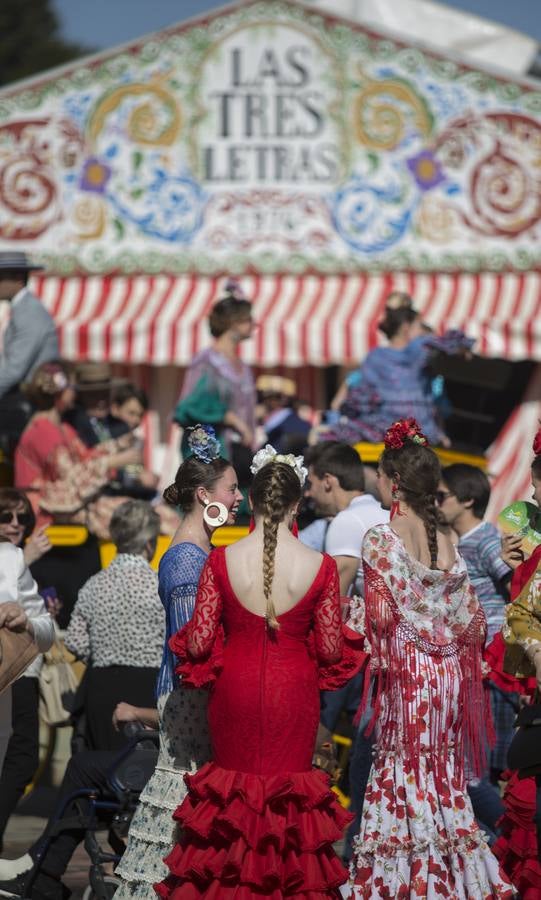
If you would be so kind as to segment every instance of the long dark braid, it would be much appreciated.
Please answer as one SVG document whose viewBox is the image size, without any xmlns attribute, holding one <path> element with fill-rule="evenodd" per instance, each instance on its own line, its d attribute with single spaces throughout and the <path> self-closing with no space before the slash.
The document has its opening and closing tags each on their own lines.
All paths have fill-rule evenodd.
<svg viewBox="0 0 541 900">
<path fill-rule="evenodd" d="M 291 466 L 280 462 L 270 462 L 255 475 L 251 490 L 251 497 L 255 514 L 263 515 L 263 588 L 266 601 L 266 617 L 268 625 L 275 629 L 280 628 L 271 594 L 274 575 L 274 565 L 279 523 L 284 520 L 288 509 L 301 498 L 301 485 L 297 475 Z"/>
<path fill-rule="evenodd" d="M 422 503 L 418 506 L 410 499 L 407 501 L 413 510 L 417 513 L 424 523 L 430 556 L 430 569 L 437 569 L 438 547 L 437 533 L 438 519 L 438 513 L 435 501 L 435 495 L 431 494 L 426 494 L 422 499 Z M 405 494 L 409 492 L 405 491 Z"/>
</svg>

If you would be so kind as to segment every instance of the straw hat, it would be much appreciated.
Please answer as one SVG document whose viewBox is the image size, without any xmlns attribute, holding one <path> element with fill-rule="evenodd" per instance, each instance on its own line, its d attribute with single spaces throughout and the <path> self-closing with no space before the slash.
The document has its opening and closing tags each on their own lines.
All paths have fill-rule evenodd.
<svg viewBox="0 0 541 900">
<path fill-rule="evenodd" d="M 293 379 L 288 378 L 278 375 L 263 375 L 258 377 L 256 384 L 256 390 L 264 394 L 283 395 L 287 397 L 295 397 L 297 393 L 297 388 Z"/>
<path fill-rule="evenodd" d="M 90 362 L 76 364 L 75 370 L 75 384 L 78 391 L 106 391 L 120 384 L 125 384 L 127 379 L 113 377 L 110 365 L 106 363 Z"/>
</svg>

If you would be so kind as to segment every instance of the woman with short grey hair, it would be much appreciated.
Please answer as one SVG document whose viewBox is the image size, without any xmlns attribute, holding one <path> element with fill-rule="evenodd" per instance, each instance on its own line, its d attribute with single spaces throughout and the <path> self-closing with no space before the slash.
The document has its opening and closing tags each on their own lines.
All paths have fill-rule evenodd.
<svg viewBox="0 0 541 900">
<path fill-rule="evenodd" d="M 141 500 L 128 500 L 117 507 L 111 521 L 110 528 L 110 534 L 119 554 L 146 555 L 150 560 L 154 555 L 160 528 L 160 520 L 159 516 L 149 503 Z"/>
<path fill-rule="evenodd" d="M 86 740 L 89 749 L 107 750 L 120 748 L 126 739 L 112 728 L 112 715 L 117 703 L 124 701 L 138 706 L 155 707 L 155 686 L 163 649 L 165 633 L 165 616 L 158 592 L 158 577 L 149 564 L 154 554 L 159 532 L 159 516 L 147 502 L 139 500 L 128 500 L 116 508 L 111 521 L 110 532 L 118 552 L 109 566 L 90 578 L 80 590 L 65 637 L 66 646 L 79 658 L 89 665 L 85 690 Z"/>
</svg>

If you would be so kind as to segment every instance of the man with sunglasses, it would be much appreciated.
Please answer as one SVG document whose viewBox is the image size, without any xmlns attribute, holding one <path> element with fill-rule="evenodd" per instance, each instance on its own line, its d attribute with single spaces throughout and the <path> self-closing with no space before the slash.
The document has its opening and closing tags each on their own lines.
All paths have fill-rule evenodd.
<svg viewBox="0 0 541 900">
<path fill-rule="evenodd" d="M 490 484 L 485 473 L 477 467 L 466 464 L 454 464 L 442 469 L 442 477 L 436 497 L 442 519 L 452 528 L 458 537 L 458 551 L 465 561 L 470 579 L 485 613 L 487 624 L 486 647 L 500 633 L 504 620 L 505 605 L 509 598 L 507 587 L 512 572 L 501 557 L 501 536 L 495 526 L 483 519 L 490 497 Z M 496 833 L 496 823 L 504 811 L 496 785 L 502 770 L 506 768 L 507 751 L 513 735 L 518 697 L 490 683 L 491 704 L 496 734 L 496 744 L 489 752 L 490 769 L 481 781 L 468 787 L 476 817 L 491 837 Z"/>
</svg>

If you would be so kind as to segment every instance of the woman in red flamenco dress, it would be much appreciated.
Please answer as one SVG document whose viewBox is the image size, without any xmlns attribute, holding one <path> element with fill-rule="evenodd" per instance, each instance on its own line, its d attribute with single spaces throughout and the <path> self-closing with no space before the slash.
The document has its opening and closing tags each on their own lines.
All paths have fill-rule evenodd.
<svg viewBox="0 0 541 900">
<path fill-rule="evenodd" d="M 507 621 L 503 633 L 507 647 L 504 670 L 517 676 L 513 689 L 533 698 L 536 689 L 541 690 L 541 545 L 537 547 L 529 558 L 525 560 L 520 548 L 522 537 L 508 534 L 504 537 L 502 557 L 514 570 L 510 591 L 512 603 L 507 607 Z M 518 771 L 509 771 L 504 796 L 505 812 L 499 823 L 501 835 L 493 847 L 502 867 L 519 892 L 521 900 L 541 900 L 541 864 L 534 816 L 536 812 L 536 781 L 534 777 L 520 778 Z M 541 507 L 541 428 L 534 439 L 533 450 L 535 455 L 531 469 L 534 502 Z M 509 673 L 507 679 L 513 679 Z"/>
<path fill-rule="evenodd" d="M 199 686 L 212 683 L 208 714 L 214 760 L 186 779 L 188 794 L 174 814 L 181 828 L 181 838 L 165 861 L 171 874 L 155 888 L 162 897 L 174 900 L 252 900 L 258 896 L 278 900 L 327 900 L 338 897 L 348 874 L 332 849 L 352 817 L 340 807 L 324 773 L 311 767 L 319 716 L 319 688 L 340 687 L 366 660 L 357 634 L 345 633 L 341 623 L 338 579 L 335 561 L 302 545 L 290 532 L 300 500 L 305 473 L 301 458 L 277 456 L 269 446 L 254 458 L 251 497 L 255 520 L 254 532 L 234 545 L 213 550 L 204 566 L 192 621 L 170 641 L 181 662 L 178 669 L 185 685 Z"/>
</svg>

